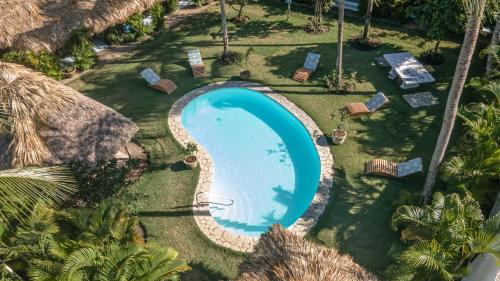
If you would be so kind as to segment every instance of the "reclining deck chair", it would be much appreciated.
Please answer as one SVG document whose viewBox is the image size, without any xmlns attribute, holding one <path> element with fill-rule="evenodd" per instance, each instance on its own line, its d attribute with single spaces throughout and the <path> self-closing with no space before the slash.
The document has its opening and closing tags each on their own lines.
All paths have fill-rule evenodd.
<svg viewBox="0 0 500 281">
<path fill-rule="evenodd" d="M 383 176 L 389 176 L 401 178 L 406 176 L 412 174 L 423 171 L 422 158 L 418 157 L 402 163 L 397 163 L 382 159 L 374 159 L 369 161 L 366 166 L 365 174 L 371 174 Z"/>
<path fill-rule="evenodd" d="M 205 71 L 205 68 L 202 59 L 201 54 L 199 49 L 194 49 L 196 50 L 191 50 L 187 51 L 189 62 L 192 69 L 193 76 L 197 78 L 202 77 L 206 77 L 207 75 Z"/>
<path fill-rule="evenodd" d="M 303 67 L 299 68 L 294 74 L 292 79 L 298 82 L 302 83 L 309 79 L 310 75 L 315 71 L 319 62 L 320 56 L 319 54 L 313 53 L 308 53 Z"/>
<path fill-rule="evenodd" d="M 160 91 L 166 92 L 168 94 L 174 92 L 177 88 L 176 84 L 172 81 L 168 79 L 161 79 L 151 68 L 147 68 L 140 73 L 143 78 L 147 81 L 149 86 Z"/>
<path fill-rule="evenodd" d="M 352 103 L 348 104 L 345 108 L 350 117 L 354 117 L 367 114 L 374 112 L 384 105 L 386 103 L 389 101 L 387 97 L 381 92 L 377 92 L 377 94 L 367 101 L 363 103 Z"/>
</svg>

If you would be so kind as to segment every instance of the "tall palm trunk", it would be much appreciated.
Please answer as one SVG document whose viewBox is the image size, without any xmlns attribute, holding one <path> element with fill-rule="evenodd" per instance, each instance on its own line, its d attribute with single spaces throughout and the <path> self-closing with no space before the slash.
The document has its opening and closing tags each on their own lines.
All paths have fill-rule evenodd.
<svg viewBox="0 0 500 281">
<path fill-rule="evenodd" d="M 221 24 L 223 36 L 223 49 L 224 47 L 223 54 L 223 58 L 227 58 L 229 49 L 228 36 L 226 19 L 225 4 L 225 0 L 220 0 L 221 20 Z"/>
<path fill-rule="evenodd" d="M 491 45 L 492 51 L 495 55 L 496 54 L 498 46 L 500 42 L 500 19 L 498 19 L 492 36 Z M 490 75 L 493 71 L 493 65 L 494 59 L 492 54 L 490 53 L 488 56 L 487 60 L 486 71 L 486 75 Z"/>
<path fill-rule="evenodd" d="M 365 16 L 365 20 L 363 32 L 363 38 L 368 38 L 369 28 L 370 26 L 371 16 L 373 8 L 373 1 L 375 0 L 368 0 L 366 13 Z"/>
<path fill-rule="evenodd" d="M 471 9 L 475 10 L 470 12 L 464 39 L 459 57 L 457 63 L 454 76 L 449 93 L 443 119 L 442 125 L 431 161 L 425 182 L 422 195 L 422 203 L 427 204 L 430 200 L 433 187 L 435 183 L 439 167 L 442 161 L 450 139 L 457 113 L 460 97 L 462 93 L 463 87 L 466 81 L 467 75 L 476 44 L 483 14 L 487 0 L 477 0 L 478 6 Z"/>
<path fill-rule="evenodd" d="M 337 53 L 336 66 L 336 70 L 337 78 L 336 76 L 337 84 L 337 91 L 339 92 L 341 88 L 342 82 L 342 73 L 343 65 L 342 67 L 343 59 L 342 61 L 343 55 L 343 35 L 344 13 L 344 0 L 339 0 L 338 3 L 338 32 Z"/>
</svg>

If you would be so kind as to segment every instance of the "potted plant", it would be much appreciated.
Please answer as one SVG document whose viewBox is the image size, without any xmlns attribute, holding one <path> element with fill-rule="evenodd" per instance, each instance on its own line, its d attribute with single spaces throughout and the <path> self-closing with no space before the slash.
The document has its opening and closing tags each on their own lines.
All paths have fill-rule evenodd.
<svg viewBox="0 0 500 281">
<path fill-rule="evenodd" d="M 65 66 L 62 70 L 62 71 L 64 78 L 70 78 L 74 76 L 76 72 L 76 67 L 73 65 L 69 65 L 71 66 Z"/>
<path fill-rule="evenodd" d="M 335 144 L 343 144 L 347 136 L 347 131 L 343 129 L 346 120 L 348 116 L 346 110 L 342 108 L 343 109 L 339 109 L 339 124 L 338 124 L 337 128 L 332 131 L 332 142 Z"/>
<path fill-rule="evenodd" d="M 193 169 L 191 168 L 196 168 L 198 164 L 198 161 L 196 155 L 195 155 L 198 150 L 196 144 L 189 142 L 186 147 L 185 150 L 185 152 L 187 155 L 184 159 L 183 161 L 187 168 Z"/>
</svg>

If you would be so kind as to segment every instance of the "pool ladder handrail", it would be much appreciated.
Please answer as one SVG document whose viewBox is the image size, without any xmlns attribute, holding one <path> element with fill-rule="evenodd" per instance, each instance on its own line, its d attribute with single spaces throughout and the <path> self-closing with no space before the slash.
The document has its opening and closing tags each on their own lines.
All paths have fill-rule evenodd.
<svg viewBox="0 0 500 281">
<path fill-rule="evenodd" d="M 215 193 L 209 192 L 202 192 L 204 191 L 196 193 L 195 197 L 196 201 L 196 205 L 209 204 L 211 203 L 212 204 L 226 206 L 230 206 L 234 204 L 234 200 Z M 202 194 L 205 194 L 214 195 L 226 200 L 230 201 L 230 203 L 229 204 L 225 203 L 227 204 L 217 202 L 213 202 L 209 200 L 208 200 L 205 202 L 202 201 L 201 204 L 199 198 L 197 197 Z"/>
</svg>

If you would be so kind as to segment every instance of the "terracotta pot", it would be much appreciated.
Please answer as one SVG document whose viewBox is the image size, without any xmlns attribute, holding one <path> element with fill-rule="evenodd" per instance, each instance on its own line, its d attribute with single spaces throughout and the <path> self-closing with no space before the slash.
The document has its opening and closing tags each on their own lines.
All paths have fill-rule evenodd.
<svg viewBox="0 0 500 281">
<path fill-rule="evenodd" d="M 198 163 L 197 157 L 194 155 L 189 155 L 184 158 L 183 162 L 186 166 L 188 168 L 192 169 L 197 167 Z"/>
<path fill-rule="evenodd" d="M 332 131 L 332 142 L 335 144 L 343 144 L 347 136 L 347 132 L 344 130 L 342 130 L 336 129 Z"/>
</svg>

